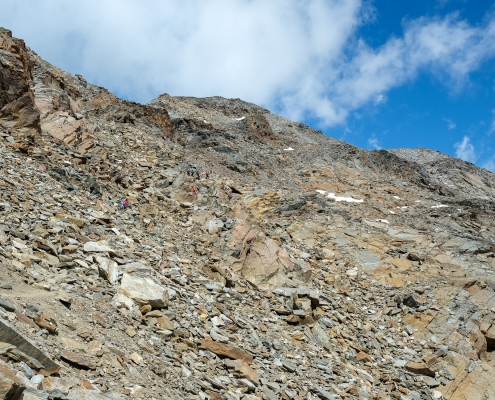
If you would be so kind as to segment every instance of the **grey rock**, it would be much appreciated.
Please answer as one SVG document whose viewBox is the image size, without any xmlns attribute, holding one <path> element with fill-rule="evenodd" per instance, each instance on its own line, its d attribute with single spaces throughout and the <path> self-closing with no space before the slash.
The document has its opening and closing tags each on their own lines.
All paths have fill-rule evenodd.
<svg viewBox="0 0 495 400">
<path fill-rule="evenodd" d="M 15 312 L 16 308 L 15 304 L 10 301 L 10 300 L 3 298 L 0 297 L 0 307 L 4 308 L 7 311 L 11 312 Z"/>
<path fill-rule="evenodd" d="M 340 399 L 340 396 L 339 395 L 328 392 L 328 391 L 321 388 L 316 388 L 312 390 L 315 395 L 324 400 L 336 400 Z"/>
<path fill-rule="evenodd" d="M 296 371 L 297 370 L 297 366 L 296 365 L 285 360 L 281 360 L 281 361 L 283 368 L 292 373 Z"/>
<path fill-rule="evenodd" d="M 330 341 L 330 339 L 326 332 L 321 328 L 320 324 L 316 323 L 312 328 L 311 331 L 316 341 L 323 347 L 327 350 L 330 351 L 333 347 Z"/>
<path fill-rule="evenodd" d="M 49 393 L 48 393 L 44 391 L 35 389 L 31 387 L 27 387 L 23 394 L 22 400 L 48 400 L 49 398 Z"/>
<path fill-rule="evenodd" d="M 10 282 L 2 282 L 4 283 L 0 283 L 0 289 L 11 290 L 12 290 L 13 286 L 14 285 Z"/>
</svg>

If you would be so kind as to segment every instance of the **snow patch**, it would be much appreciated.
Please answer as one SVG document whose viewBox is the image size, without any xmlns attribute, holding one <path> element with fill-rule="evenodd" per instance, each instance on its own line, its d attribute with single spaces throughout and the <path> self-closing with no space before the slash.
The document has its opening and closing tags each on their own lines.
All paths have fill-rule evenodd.
<svg viewBox="0 0 495 400">
<path fill-rule="evenodd" d="M 285 149 L 283 150 L 285 151 L 293 151 L 294 149 L 290 147 L 289 147 Z"/>
<path fill-rule="evenodd" d="M 376 222 L 380 222 L 382 223 L 389 224 L 389 221 L 385 219 L 376 219 Z"/>
<path fill-rule="evenodd" d="M 396 214 L 394 211 L 390 210 L 389 209 L 390 214 Z"/>
<path fill-rule="evenodd" d="M 440 205 L 431 206 L 431 208 L 442 208 L 449 207 L 448 205 L 438 204 Z"/>
<path fill-rule="evenodd" d="M 400 199 L 400 197 L 398 196 L 393 196 L 394 199 Z"/>
<path fill-rule="evenodd" d="M 328 193 L 327 197 L 329 198 L 333 198 L 334 200 L 338 202 L 343 201 L 351 203 L 362 203 L 365 201 L 362 199 L 360 200 L 349 197 L 343 197 L 337 196 L 333 193 Z M 321 194 L 325 194 L 326 192 L 327 191 L 320 190 L 316 190 L 317 192 Z"/>
<path fill-rule="evenodd" d="M 245 119 L 246 118 L 244 115 L 243 117 L 237 118 L 234 119 L 237 121 L 241 121 Z"/>
</svg>

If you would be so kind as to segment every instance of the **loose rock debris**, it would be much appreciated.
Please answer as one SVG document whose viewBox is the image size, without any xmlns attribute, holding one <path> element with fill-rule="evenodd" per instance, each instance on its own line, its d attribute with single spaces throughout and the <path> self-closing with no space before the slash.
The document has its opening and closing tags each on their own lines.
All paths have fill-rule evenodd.
<svg viewBox="0 0 495 400">
<path fill-rule="evenodd" d="M 493 350 L 495 346 L 494 174 L 431 150 L 365 151 L 278 116 L 258 106 L 235 99 L 161 96 L 145 106 L 120 100 L 106 90 L 56 69 L 3 29 L 0 33 L 0 62 L 9 75 L 0 98 L 0 398 L 52 399 L 434 399 L 493 398 L 495 391 Z M 208 179 L 187 174 L 190 170 L 210 172 Z M 123 198 L 130 207 L 119 208 Z"/>
</svg>

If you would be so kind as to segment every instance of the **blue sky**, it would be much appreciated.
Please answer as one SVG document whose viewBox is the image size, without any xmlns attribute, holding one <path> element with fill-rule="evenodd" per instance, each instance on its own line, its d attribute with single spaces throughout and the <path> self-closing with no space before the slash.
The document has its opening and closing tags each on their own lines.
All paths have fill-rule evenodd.
<svg viewBox="0 0 495 400">
<path fill-rule="evenodd" d="M 106 87 L 120 97 L 145 103 L 162 93 L 203 97 L 215 95 L 242 99 L 262 105 L 275 112 L 322 130 L 326 134 L 365 148 L 427 147 L 458 157 L 495 171 L 495 1 L 479 0 L 208 0 L 148 0 L 88 0 L 76 3 L 63 0 L 3 0 L 0 4 L 0 25 L 10 29 L 42 57 L 65 71 L 82 74 L 88 81 Z"/>
<path fill-rule="evenodd" d="M 451 81 L 444 76 L 439 76 L 426 70 L 410 81 L 387 92 L 385 102 L 377 107 L 371 103 L 355 111 L 347 118 L 345 126 L 336 126 L 323 129 L 326 134 L 342 138 L 361 147 L 371 148 L 420 147 L 430 148 L 455 156 L 460 156 L 468 161 L 495 171 L 495 124 L 495 63 L 493 59 L 487 59 L 460 82 Z M 403 36 L 405 22 L 425 16 L 441 18 L 451 13 L 457 13 L 459 19 L 467 21 L 473 26 L 478 26 L 493 18 L 494 2 L 479 0 L 475 2 L 469 2 L 465 0 L 435 1 L 420 0 L 399 2 L 387 0 L 373 2 L 375 9 L 375 20 L 360 28 L 360 34 L 371 45 L 376 48 L 384 44 L 392 36 Z"/>
</svg>

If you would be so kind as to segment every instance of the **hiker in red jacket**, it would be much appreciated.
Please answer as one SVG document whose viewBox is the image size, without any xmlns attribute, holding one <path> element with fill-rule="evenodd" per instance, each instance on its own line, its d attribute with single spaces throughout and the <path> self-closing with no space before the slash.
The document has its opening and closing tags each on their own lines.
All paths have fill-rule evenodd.
<svg viewBox="0 0 495 400">
<path fill-rule="evenodd" d="M 209 170 L 206 170 L 205 173 L 206 179 L 210 178 L 209 177 Z"/>
</svg>

